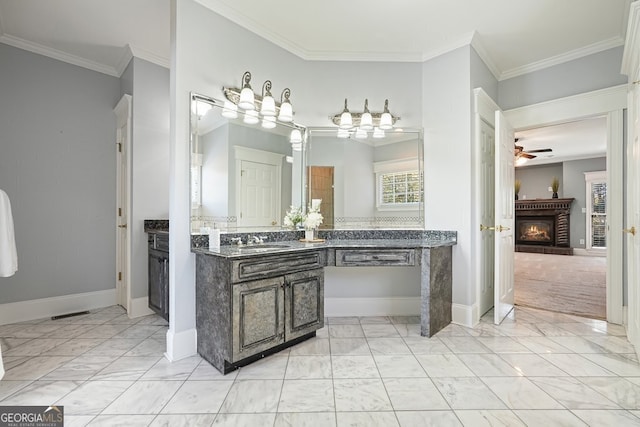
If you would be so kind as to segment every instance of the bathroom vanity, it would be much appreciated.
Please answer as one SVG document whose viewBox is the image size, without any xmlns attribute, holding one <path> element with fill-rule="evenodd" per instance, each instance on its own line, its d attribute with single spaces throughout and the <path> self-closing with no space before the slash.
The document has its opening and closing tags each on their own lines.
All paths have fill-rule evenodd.
<svg viewBox="0 0 640 427">
<path fill-rule="evenodd" d="M 220 371 L 226 373 L 260 358 L 314 336 L 317 329 L 324 327 L 324 267 L 331 266 L 346 268 L 368 266 L 420 267 L 421 276 L 421 335 L 430 337 L 451 322 L 452 247 L 455 243 L 455 232 L 371 230 L 355 232 L 328 232 L 323 243 L 308 243 L 297 240 L 281 240 L 291 233 L 269 233 L 268 243 L 238 246 L 224 243 L 219 249 L 208 249 L 201 235 L 192 250 L 196 255 L 196 321 L 198 353 Z M 223 236 L 227 242 L 243 234 Z"/>
</svg>

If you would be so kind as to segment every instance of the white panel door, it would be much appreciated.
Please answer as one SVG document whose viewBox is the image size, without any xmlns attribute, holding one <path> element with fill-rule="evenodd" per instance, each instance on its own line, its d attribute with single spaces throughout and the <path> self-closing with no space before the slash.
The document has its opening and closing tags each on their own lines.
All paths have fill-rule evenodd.
<svg viewBox="0 0 640 427">
<path fill-rule="evenodd" d="M 278 182 L 277 178 L 277 167 L 271 164 L 267 164 L 245 160 L 241 160 L 241 190 L 240 211 L 238 221 L 239 225 L 247 227 L 258 227 L 275 225 L 277 222 L 276 214 L 277 210 L 276 201 L 277 186 Z"/>
<path fill-rule="evenodd" d="M 495 224 L 495 216 L 494 212 L 495 206 L 495 129 L 488 123 L 481 121 L 479 132 L 479 166 L 478 177 L 482 195 L 479 199 L 480 224 L 487 225 Z M 480 286 L 479 311 L 480 317 L 494 306 L 494 235 L 492 230 L 480 230 L 480 236 Z"/>
<path fill-rule="evenodd" d="M 640 224 L 640 118 L 640 89 L 636 83 L 632 88 L 629 97 L 629 106 L 628 111 L 630 126 L 629 138 L 631 138 L 627 148 L 627 169 L 628 173 L 627 190 L 627 222 L 625 230 L 627 237 L 628 299 L 629 317 L 628 338 L 635 347 L 638 354 L 640 349 L 640 236 L 639 232 Z"/>
<path fill-rule="evenodd" d="M 507 122 L 501 111 L 496 111 L 495 181 L 495 256 L 494 273 L 495 277 L 494 290 L 494 324 L 500 324 L 513 308 L 514 302 L 514 216 L 515 209 L 514 202 L 514 130 Z"/>
</svg>

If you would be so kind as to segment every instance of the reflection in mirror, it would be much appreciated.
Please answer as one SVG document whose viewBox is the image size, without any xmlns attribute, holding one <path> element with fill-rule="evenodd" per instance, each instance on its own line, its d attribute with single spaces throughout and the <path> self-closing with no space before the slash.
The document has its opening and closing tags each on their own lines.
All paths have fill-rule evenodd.
<svg viewBox="0 0 640 427">
<path fill-rule="evenodd" d="M 207 234 L 213 227 L 225 231 L 264 231 L 281 229 L 284 216 L 290 205 L 302 205 L 303 149 L 306 138 L 306 129 L 300 125 L 283 123 L 272 120 L 264 128 L 259 119 L 257 124 L 251 123 L 250 115 L 245 116 L 241 110 L 234 112 L 224 109 L 224 102 L 203 95 L 191 94 L 191 234 Z M 303 143 L 291 143 L 292 132 L 295 139 L 301 136 Z"/>
<path fill-rule="evenodd" d="M 422 138 L 421 130 L 399 130 L 387 133 L 381 138 L 374 138 L 372 133 L 368 133 L 365 138 L 352 132 L 346 137 L 338 137 L 336 128 L 327 128 L 309 130 L 310 138 L 306 150 L 306 186 L 305 199 L 308 203 L 320 201 L 320 211 L 324 218 L 322 228 L 344 229 L 391 228 L 424 228 L 424 208 Z"/>
</svg>

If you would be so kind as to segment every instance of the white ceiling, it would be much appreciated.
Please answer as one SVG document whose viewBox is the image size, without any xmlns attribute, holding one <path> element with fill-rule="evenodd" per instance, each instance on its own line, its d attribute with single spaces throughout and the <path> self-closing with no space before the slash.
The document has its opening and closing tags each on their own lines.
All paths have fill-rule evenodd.
<svg viewBox="0 0 640 427">
<path fill-rule="evenodd" d="M 325 0 L 312 2 L 296 0 L 194 0 L 306 60 L 424 61 L 455 48 L 471 43 L 499 80 L 515 76 L 624 44 L 630 0 L 348 0 Z M 169 0 L 0 0 L 0 42 L 45 55 L 114 76 L 120 75 L 133 55 L 168 68 L 170 55 Z M 553 158 L 541 153 L 531 164 L 555 162 L 567 158 L 604 156 L 604 123 L 599 119 L 520 132 L 520 144 L 527 150 L 551 147 Z"/>
<path fill-rule="evenodd" d="M 423 61 L 471 42 L 499 80 L 624 44 L 630 0 L 348 0 L 325 0 L 312 2 L 296 0 L 195 0 L 207 7 L 307 60 Z M 0 41 L 113 75 L 119 75 L 132 55 L 166 66 L 169 62 L 169 0 L 0 0 Z"/>
<path fill-rule="evenodd" d="M 571 160 L 601 157 L 606 156 L 606 134 L 607 128 L 606 117 L 596 117 L 578 121 L 523 131 L 515 133 L 518 140 L 517 145 L 522 146 L 524 151 L 551 148 L 553 152 L 539 153 L 532 153 L 537 157 L 526 162 L 522 167 L 553 163 Z"/>
</svg>

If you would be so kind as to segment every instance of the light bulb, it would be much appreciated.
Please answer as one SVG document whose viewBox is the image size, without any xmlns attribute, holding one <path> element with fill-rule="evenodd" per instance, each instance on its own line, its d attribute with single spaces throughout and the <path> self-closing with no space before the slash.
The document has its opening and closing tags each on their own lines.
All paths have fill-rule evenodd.
<svg viewBox="0 0 640 427">
<path fill-rule="evenodd" d="M 359 128 L 356 130 L 355 137 L 357 139 L 365 139 L 367 138 L 367 134 L 366 130 L 362 129 L 363 128 Z"/>
<path fill-rule="evenodd" d="M 302 142 L 302 135 L 300 130 L 298 129 L 293 129 L 291 132 L 290 138 L 290 142 L 291 144 L 300 143 Z"/>
<path fill-rule="evenodd" d="M 349 136 L 349 131 L 345 129 L 338 129 L 337 133 L 337 137 L 340 138 L 348 138 Z"/>
<path fill-rule="evenodd" d="M 272 129 L 276 127 L 276 123 L 275 118 L 274 116 L 264 116 L 262 122 L 262 127 L 268 129 Z"/>
<path fill-rule="evenodd" d="M 260 121 L 259 119 L 258 112 L 255 110 L 247 110 L 245 113 L 243 121 L 248 124 L 256 124 Z"/>
<path fill-rule="evenodd" d="M 232 102 L 228 100 L 224 102 L 224 107 L 222 112 L 221 115 L 226 118 L 233 119 L 237 118 L 237 105 Z"/>
<path fill-rule="evenodd" d="M 374 127 L 373 138 L 383 138 L 385 137 L 385 133 L 384 130 L 381 129 L 377 127 L 375 129 Z"/>
</svg>

